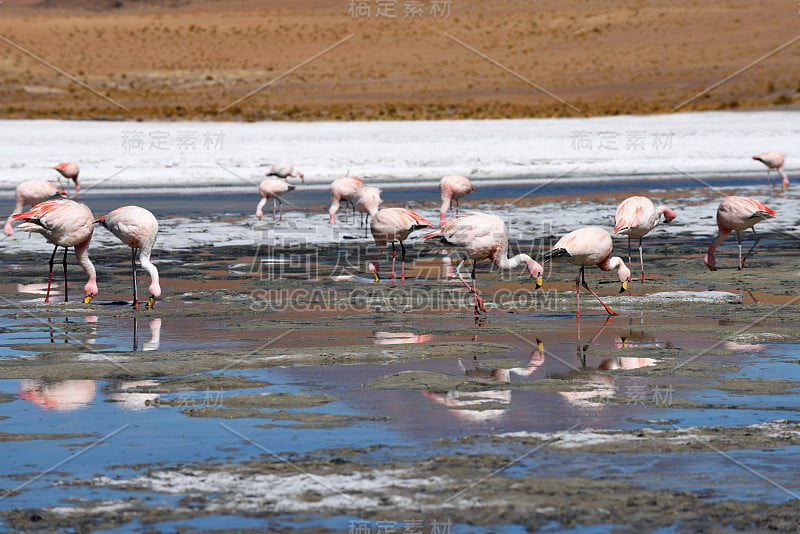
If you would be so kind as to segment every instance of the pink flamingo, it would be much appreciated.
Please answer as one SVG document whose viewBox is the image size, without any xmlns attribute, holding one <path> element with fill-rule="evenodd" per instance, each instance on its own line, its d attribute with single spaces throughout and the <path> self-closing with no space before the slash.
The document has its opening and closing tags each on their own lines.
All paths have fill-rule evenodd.
<svg viewBox="0 0 800 534">
<path fill-rule="evenodd" d="M 85 296 L 83 302 L 87 304 L 97 295 L 96 272 L 88 254 L 88 247 L 94 230 L 94 219 L 88 207 L 67 199 L 47 201 L 36 205 L 30 210 L 13 216 L 14 220 L 23 220 L 22 224 L 17 225 L 19 230 L 42 234 L 55 247 L 49 261 L 49 272 L 47 292 L 45 302 L 49 302 L 49 296 L 52 283 L 54 258 L 58 247 L 64 247 L 63 267 L 64 271 L 64 288 L 65 302 L 68 302 L 67 267 L 67 254 L 69 247 L 74 247 L 77 260 L 87 275 L 88 280 L 84 287 Z"/>
<path fill-rule="evenodd" d="M 12 236 L 13 232 L 12 219 L 14 215 L 21 213 L 26 205 L 32 206 L 51 199 L 62 198 L 67 196 L 65 192 L 61 190 L 52 182 L 40 180 L 28 180 L 19 184 L 16 189 L 16 203 L 14 211 L 8 218 L 4 227 L 4 232 L 6 236 Z"/>
<path fill-rule="evenodd" d="M 676 217 L 675 211 L 668 207 L 663 205 L 656 207 L 649 198 L 641 196 L 633 196 L 624 200 L 618 207 L 616 213 L 616 221 L 614 233 L 628 236 L 628 254 L 629 266 L 631 262 L 631 237 L 638 237 L 641 269 L 640 283 L 645 281 L 643 259 L 642 238 L 659 224 L 662 215 L 665 223 L 671 223 Z"/>
<path fill-rule="evenodd" d="M 280 204 L 280 221 L 282 221 L 282 202 L 279 198 L 285 193 L 294 190 L 295 186 L 289 185 L 287 181 L 273 178 L 267 178 L 260 183 L 259 188 L 259 192 L 262 197 L 257 206 L 256 215 L 259 221 L 263 220 L 263 213 L 262 209 L 269 198 L 273 198 L 273 221 L 275 220 L 276 210 L 276 204 Z"/>
<path fill-rule="evenodd" d="M 515 269 L 522 261 L 526 264 L 531 277 L 536 280 L 536 288 L 541 287 L 543 269 L 541 265 L 526 254 L 519 254 L 511 258 L 507 258 L 508 244 L 508 235 L 505 223 L 496 215 L 478 212 L 458 216 L 448 221 L 438 229 L 425 235 L 423 239 L 438 238 L 441 243 L 447 246 L 460 248 L 464 257 L 456 269 L 457 276 L 475 298 L 474 310 L 476 316 L 486 311 L 483 300 L 478 294 L 476 286 L 476 265 L 479 260 L 489 259 L 500 269 Z M 460 270 L 467 258 L 473 261 L 472 276 L 472 287 L 463 279 Z"/>
<path fill-rule="evenodd" d="M 745 261 L 755 247 L 760 238 L 755 232 L 754 225 L 761 221 L 775 217 L 776 212 L 757 200 L 748 197 L 728 196 L 722 200 L 717 211 L 717 223 L 719 231 L 717 236 L 710 246 L 704 260 L 705 265 L 712 271 L 716 271 L 716 263 L 714 253 L 717 247 L 722 244 L 732 231 L 736 231 L 737 235 L 739 254 L 739 270 L 743 269 Z M 756 239 L 748 252 L 743 258 L 740 232 L 747 229 L 752 229 Z"/>
<path fill-rule="evenodd" d="M 65 162 L 57 165 L 53 168 L 59 172 L 62 176 L 68 179 L 73 181 L 75 186 L 75 198 L 77 199 L 79 196 L 80 186 L 78 180 L 79 171 L 80 171 L 79 167 L 76 163 L 70 162 Z"/>
<path fill-rule="evenodd" d="M 138 310 L 138 291 L 136 273 L 136 256 L 138 251 L 140 265 L 149 273 L 151 280 L 149 290 L 150 296 L 147 303 L 147 309 L 153 309 L 156 299 L 161 298 L 161 289 L 159 283 L 159 274 L 157 268 L 150 262 L 150 255 L 156 239 L 159 228 L 158 221 L 150 211 L 137 206 L 124 206 L 110 212 L 96 221 L 110 231 L 123 243 L 131 248 L 131 265 L 133 285 L 133 308 Z"/>
<path fill-rule="evenodd" d="M 329 224 L 335 225 L 335 215 L 338 211 L 342 200 L 350 202 L 356 191 L 364 185 L 363 181 L 360 177 L 349 176 L 349 170 L 347 175 L 333 181 L 330 187 L 330 192 L 332 201 L 329 210 Z"/>
<path fill-rule="evenodd" d="M 279 178 L 286 179 L 290 177 L 299 178 L 304 184 L 304 173 L 295 170 L 292 163 L 284 162 L 282 163 L 278 163 L 271 166 L 267 176 L 275 176 Z"/>
<path fill-rule="evenodd" d="M 367 222 L 369 222 L 369 218 L 377 212 L 382 201 L 381 196 L 381 190 L 376 187 L 364 185 L 356 190 L 350 199 L 356 212 L 366 216 Z M 360 226 L 362 226 L 364 221 L 360 220 Z"/>
<path fill-rule="evenodd" d="M 771 169 L 776 169 L 777 173 L 782 177 L 782 182 L 783 190 L 786 191 L 789 185 L 789 181 L 788 176 L 784 173 L 783 168 L 785 160 L 785 156 L 783 153 L 771 151 L 772 152 L 767 152 L 753 156 L 752 159 L 759 161 L 766 165 L 768 169 L 768 178 Z"/>
<path fill-rule="evenodd" d="M 384 208 L 373 213 L 370 223 L 370 228 L 374 241 L 378 247 L 384 247 L 391 242 L 392 250 L 392 281 L 394 281 L 396 254 L 395 242 L 399 242 L 401 250 L 401 281 L 404 281 L 404 268 L 406 252 L 403 242 L 413 232 L 420 229 L 433 227 L 434 225 L 414 211 L 403 208 Z M 375 282 L 379 283 L 378 268 L 377 260 L 370 263 L 369 270 L 373 275 Z"/>
<path fill-rule="evenodd" d="M 469 180 L 465 177 L 461 175 L 446 175 L 440 181 L 440 189 L 442 205 L 440 211 L 440 226 L 444 224 L 446 215 L 450 207 L 451 201 L 455 201 L 456 209 L 456 214 L 458 207 L 458 199 L 476 190 Z"/>
<path fill-rule="evenodd" d="M 576 318 L 580 318 L 580 287 L 582 286 L 594 296 L 601 304 L 609 315 L 617 315 L 588 285 L 585 280 L 585 266 L 596 266 L 605 271 L 617 270 L 618 277 L 621 283 L 620 293 L 627 291 L 631 273 L 621 258 L 611 256 L 613 249 L 613 239 L 607 231 L 598 227 L 586 227 L 571 232 L 562 237 L 544 256 L 545 260 L 553 260 L 562 259 L 572 264 L 581 266 L 576 281 L 576 297 L 577 301 Z"/>
</svg>

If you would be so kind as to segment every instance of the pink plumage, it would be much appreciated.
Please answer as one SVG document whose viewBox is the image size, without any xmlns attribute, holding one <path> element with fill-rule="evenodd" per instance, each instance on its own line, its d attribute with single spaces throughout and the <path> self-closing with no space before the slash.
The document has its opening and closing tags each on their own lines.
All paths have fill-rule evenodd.
<svg viewBox="0 0 800 534">
<path fill-rule="evenodd" d="M 656 207 L 649 198 L 641 196 L 633 196 L 624 200 L 618 207 L 616 212 L 614 233 L 628 236 L 628 259 L 631 263 L 631 237 L 639 237 L 639 243 L 640 261 L 642 274 L 639 282 L 645 282 L 644 274 L 642 238 L 658 225 L 663 215 L 664 223 L 671 223 L 676 217 L 675 211 L 668 207 L 663 205 Z"/>
<path fill-rule="evenodd" d="M 78 165 L 73 162 L 63 162 L 65 163 L 60 163 L 53 168 L 59 172 L 64 177 L 74 182 L 76 199 L 78 198 L 80 187 L 78 179 L 80 170 Z"/>
<path fill-rule="evenodd" d="M 541 265 L 526 254 L 520 254 L 508 259 L 508 235 L 505 223 L 500 217 L 492 214 L 476 212 L 459 216 L 444 223 L 440 228 L 425 235 L 423 239 L 438 239 L 444 247 L 458 248 L 462 256 L 473 261 L 472 278 L 472 287 L 463 279 L 460 270 L 466 260 L 462 260 L 456 269 L 457 276 L 475 298 L 475 315 L 486 312 L 485 306 L 476 289 L 476 265 L 478 261 L 488 259 L 501 269 L 513 269 L 523 262 L 527 265 L 531 277 L 535 279 L 537 288 L 541 286 L 543 269 Z"/>
<path fill-rule="evenodd" d="M 753 156 L 752 159 L 762 162 L 768 169 L 768 178 L 770 169 L 775 169 L 782 178 L 782 186 L 784 191 L 788 188 L 789 184 L 788 176 L 784 173 L 783 168 L 785 161 L 785 156 L 782 152 L 771 151 L 770 152 L 766 152 Z"/>
<path fill-rule="evenodd" d="M 262 209 L 266 203 L 268 199 L 273 198 L 273 221 L 276 217 L 276 204 L 280 204 L 280 221 L 282 221 L 282 202 L 279 198 L 287 192 L 295 189 L 295 186 L 289 185 L 287 181 L 273 178 L 267 178 L 260 183 L 259 188 L 259 192 L 261 199 L 257 205 L 256 214 L 259 221 L 263 219 L 263 213 Z"/>
<path fill-rule="evenodd" d="M 276 176 L 283 179 L 287 179 L 291 177 L 301 178 L 299 179 L 304 183 L 304 174 L 294 169 L 293 163 L 288 162 L 283 162 L 281 163 L 273 164 L 266 176 Z"/>
<path fill-rule="evenodd" d="M 374 240 L 377 246 L 384 247 L 391 242 L 392 248 L 392 281 L 394 277 L 396 255 L 395 242 L 399 242 L 401 249 L 401 280 L 404 280 L 404 265 L 406 252 L 403 242 L 412 232 L 425 228 L 433 227 L 432 223 L 413 211 L 405 208 L 385 208 L 374 213 L 370 222 L 370 229 Z M 378 283 L 378 261 L 370 263 L 370 271 Z"/>
<path fill-rule="evenodd" d="M 761 221 L 775 217 L 776 212 L 758 200 L 747 197 L 730 196 L 723 199 L 718 208 L 716 218 L 719 231 L 716 239 L 712 242 L 704 259 L 705 265 L 712 271 L 716 270 L 716 263 L 714 254 L 717 247 L 722 244 L 732 231 L 737 231 L 739 254 L 739 270 L 743 269 L 744 263 L 760 239 L 755 232 L 754 226 Z M 740 232 L 751 228 L 756 236 L 755 241 L 746 255 L 742 257 L 742 249 Z"/>
<path fill-rule="evenodd" d="M 441 206 L 440 211 L 440 226 L 444 224 L 446 215 L 453 200 L 458 207 L 458 200 L 471 192 L 475 191 L 475 189 L 469 180 L 465 177 L 461 175 L 446 175 L 440 181 Z"/>
<path fill-rule="evenodd" d="M 133 286 L 133 307 L 138 309 L 138 291 L 136 279 L 136 267 L 135 263 L 137 252 L 141 266 L 147 271 L 151 279 L 149 290 L 150 297 L 146 308 L 154 308 L 155 300 L 161 297 L 161 290 L 159 282 L 159 272 L 149 259 L 156 239 L 159 228 L 158 220 L 150 211 L 138 206 L 126 206 L 115 209 L 96 221 L 101 224 L 110 231 L 124 244 L 131 247 L 131 262 Z"/>
<path fill-rule="evenodd" d="M 617 270 L 617 274 L 621 284 L 620 292 L 627 291 L 630 278 L 630 271 L 621 258 L 611 256 L 613 249 L 613 239 L 607 231 L 598 227 L 587 227 L 570 232 L 559 239 L 549 252 L 545 255 L 545 259 L 556 260 L 562 260 L 580 267 L 576 283 L 576 317 L 580 318 L 580 286 L 584 287 L 599 301 L 609 315 L 617 315 L 614 311 L 604 303 L 596 293 L 589 288 L 585 280 L 585 266 L 596 266 L 604 271 Z"/>
<path fill-rule="evenodd" d="M 348 175 L 337 179 L 332 182 L 330 187 L 331 201 L 331 205 L 329 209 L 329 224 L 335 224 L 335 216 L 339 209 L 341 201 L 351 202 L 356 190 L 365 185 L 363 180 L 358 177 Z"/>
<path fill-rule="evenodd" d="M 21 213 L 26 205 L 33 206 L 42 202 L 58 197 L 65 197 L 66 193 L 60 189 L 52 182 L 41 180 L 30 180 L 20 183 L 16 188 L 16 203 L 14 211 L 8 218 L 4 227 L 4 232 L 7 237 L 13 235 L 13 228 L 12 221 L 14 215 Z"/>
<path fill-rule="evenodd" d="M 89 303 L 98 292 L 96 281 L 96 272 L 88 254 L 88 247 L 94 230 L 94 219 L 90 210 L 86 206 L 67 199 L 45 201 L 26 211 L 13 216 L 13 220 L 24 221 L 18 225 L 18 230 L 42 234 L 48 242 L 55 246 L 50 259 L 50 268 L 47 294 L 45 302 L 49 302 L 49 295 L 51 286 L 54 257 L 58 247 L 65 247 L 63 262 L 65 279 L 65 302 L 68 298 L 66 260 L 69 247 L 74 247 L 77 260 L 87 275 L 88 279 L 84 287 L 84 302 Z"/>
</svg>

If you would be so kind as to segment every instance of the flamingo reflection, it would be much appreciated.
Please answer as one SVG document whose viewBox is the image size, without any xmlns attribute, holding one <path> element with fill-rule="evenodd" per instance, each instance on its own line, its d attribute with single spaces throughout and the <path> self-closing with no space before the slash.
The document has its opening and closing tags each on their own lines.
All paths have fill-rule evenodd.
<svg viewBox="0 0 800 534">
<path fill-rule="evenodd" d="M 393 332 L 375 331 L 373 333 L 374 337 L 373 344 L 378 345 L 405 344 L 409 344 L 429 342 L 433 341 L 433 335 L 427 334 L 420 335 L 410 332 Z"/>
<path fill-rule="evenodd" d="M 109 389 L 107 393 L 108 400 L 115 403 L 119 407 L 125 410 L 132 411 L 140 411 L 148 409 L 158 405 L 159 397 L 158 393 L 147 390 L 158 386 L 159 382 L 154 380 L 141 380 L 137 381 L 115 382 Z"/>
<path fill-rule="evenodd" d="M 54 381 L 42 379 L 27 379 L 20 381 L 20 398 L 32 402 L 44 410 L 63 411 L 73 411 L 90 405 L 95 397 L 97 386 L 95 380 L 70 380 Z"/>
<path fill-rule="evenodd" d="M 142 351 L 151 351 L 158 350 L 160 346 L 160 338 L 162 322 L 161 318 L 154 318 L 149 321 L 150 337 L 142 346 Z M 138 326 L 137 317 L 133 317 L 133 352 L 137 352 L 139 350 L 138 345 Z"/>
</svg>

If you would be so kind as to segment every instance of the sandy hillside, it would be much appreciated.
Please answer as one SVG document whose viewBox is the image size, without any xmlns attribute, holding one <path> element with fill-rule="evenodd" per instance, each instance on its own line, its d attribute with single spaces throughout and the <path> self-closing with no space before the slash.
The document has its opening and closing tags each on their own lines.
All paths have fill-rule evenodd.
<svg viewBox="0 0 800 534">
<path fill-rule="evenodd" d="M 670 111 L 703 90 L 800 35 L 800 18 L 796 1 L 711 0 L 707 2 L 633 1 L 606 2 L 497 0 L 307 0 L 303 1 L 111 0 L 6 0 L 0 7 L 0 117 L 108 118 L 307 119 L 569 116 Z M 784 105 L 800 102 L 800 39 L 682 109 L 716 109 Z M 236 102 L 264 84 L 269 85 L 249 98 Z"/>
</svg>

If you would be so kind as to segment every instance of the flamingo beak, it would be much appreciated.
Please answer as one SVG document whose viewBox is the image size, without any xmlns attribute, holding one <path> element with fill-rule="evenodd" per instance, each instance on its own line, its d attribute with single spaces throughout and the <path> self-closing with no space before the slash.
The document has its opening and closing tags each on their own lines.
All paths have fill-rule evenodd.
<svg viewBox="0 0 800 534">
<path fill-rule="evenodd" d="M 535 286 L 537 290 L 543 286 L 543 279 L 542 275 L 539 275 L 536 280 L 536 283 Z"/>
<path fill-rule="evenodd" d="M 630 282 L 626 280 L 626 281 L 622 283 L 620 291 L 620 293 L 622 293 L 628 290 L 629 283 Z"/>
<path fill-rule="evenodd" d="M 380 282 L 380 278 L 378 274 L 375 272 L 373 272 L 374 283 L 376 283 L 376 284 Z"/>
<path fill-rule="evenodd" d="M 542 341 L 541 340 L 537 340 L 537 349 L 540 354 L 544 354 L 544 345 Z"/>
<path fill-rule="evenodd" d="M 92 300 L 93 297 L 90 295 L 86 295 L 83 300 L 83 303 L 86 304 L 90 304 Z"/>
<path fill-rule="evenodd" d="M 153 309 L 156 299 L 151 295 L 148 300 L 146 307 L 146 309 Z"/>
<path fill-rule="evenodd" d="M 261 221 L 263 220 L 263 216 L 258 216 L 258 220 Z"/>
<path fill-rule="evenodd" d="M 304 175 L 303 173 L 299 173 L 300 178 L 302 183 L 304 183 Z"/>
</svg>

